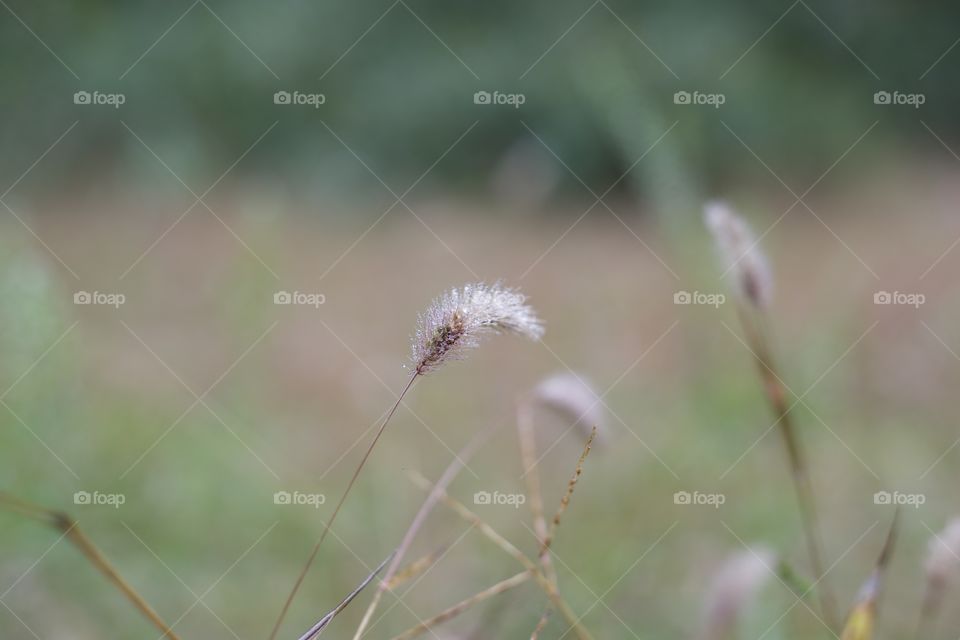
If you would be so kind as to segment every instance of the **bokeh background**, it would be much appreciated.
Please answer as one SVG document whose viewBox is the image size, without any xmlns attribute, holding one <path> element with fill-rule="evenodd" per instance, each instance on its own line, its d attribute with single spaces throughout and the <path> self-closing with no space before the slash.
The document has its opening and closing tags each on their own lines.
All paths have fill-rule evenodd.
<svg viewBox="0 0 960 640">
<path fill-rule="evenodd" d="M 513 423 L 516 398 L 548 374 L 573 370 L 602 395 L 606 421 L 555 543 L 561 590 L 598 638 L 695 637 L 708 580 L 725 558 L 749 545 L 767 545 L 807 574 L 803 541 L 784 458 L 730 302 L 719 307 L 673 304 L 677 291 L 728 291 L 700 219 L 703 200 L 725 197 L 752 221 L 775 272 L 776 292 L 769 327 L 813 464 L 833 589 L 844 610 L 874 562 L 894 511 L 872 499 L 881 490 L 923 495 L 923 506 L 904 509 L 879 637 L 909 638 L 918 616 L 926 541 L 957 511 L 956 391 L 960 382 L 958 166 L 957 83 L 960 8 L 948 3 L 856 5 L 805 0 L 777 3 L 486 2 L 306 2 L 34 3 L 6 0 L 2 4 L 0 214 L 0 488 L 71 514 L 183 638 L 263 638 L 376 424 L 405 382 L 408 341 L 418 312 L 445 288 L 480 279 L 522 287 L 547 323 L 542 345 L 504 338 L 417 384 L 387 431 L 312 570 L 280 636 L 293 638 L 335 604 L 396 546 L 424 496 L 404 474 L 411 468 L 435 479 L 477 430 L 500 427 L 450 489 L 470 505 L 475 491 L 525 492 Z M 0 515 L 0 633 L 3 638 L 144 638 L 155 632 L 58 533 L 5 512 Z M 387 638 L 519 569 L 513 561 L 441 507 L 414 544 L 410 559 L 450 545 L 442 560 L 398 600 L 388 595 L 369 637 Z M 528 637 L 545 603 L 541 593 L 527 585 L 436 630 L 437 637 Z M 785 586 L 772 579 L 741 630 L 744 638 L 801 638 L 826 632 Z M 582 432 L 546 413 L 536 416 L 547 508 L 559 501 L 583 444 Z M 526 508 L 477 506 L 478 512 L 523 550 L 536 552 Z M 720 509 L 674 504 L 675 491 L 723 493 Z M 325 494 L 321 508 L 274 504 L 277 490 Z M 344 612 L 327 635 L 349 638 L 370 594 Z M 121 493 L 122 507 L 73 504 L 76 491 Z M 279 291 L 323 294 L 320 307 L 273 304 Z M 922 306 L 876 305 L 881 291 L 923 294 Z M 77 292 L 124 295 L 121 306 L 74 304 Z M 948 610 L 936 637 L 956 637 L 960 614 Z M 570 637 L 556 615 L 544 636 Z"/>
</svg>

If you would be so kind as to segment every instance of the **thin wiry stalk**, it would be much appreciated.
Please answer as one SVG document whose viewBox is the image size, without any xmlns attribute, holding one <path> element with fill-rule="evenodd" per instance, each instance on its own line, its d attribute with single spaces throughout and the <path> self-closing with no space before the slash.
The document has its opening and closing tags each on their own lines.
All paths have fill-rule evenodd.
<svg viewBox="0 0 960 640">
<path fill-rule="evenodd" d="M 822 613 L 831 629 L 836 628 L 837 616 L 833 599 L 825 578 L 826 572 L 823 558 L 818 511 L 806 457 L 796 431 L 788 402 L 788 393 L 776 369 L 769 344 L 759 320 L 755 323 L 750 321 L 745 310 L 738 305 L 739 315 L 755 360 L 765 394 L 778 424 L 787 453 L 791 471 L 791 477 L 796 495 L 812 570 L 818 583 L 816 588 Z"/>
<path fill-rule="evenodd" d="M 592 431 L 585 444 L 584 450 L 578 460 L 575 470 L 568 483 L 568 487 L 552 520 L 550 531 L 541 544 L 540 555 L 548 552 L 554 536 L 559 525 L 562 517 L 569 505 L 570 499 L 582 473 L 584 463 L 591 450 L 594 439 L 597 433 L 596 427 L 593 427 Z"/>
<path fill-rule="evenodd" d="M 521 585 L 530 579 L 530 571 L 523 571 L 499 582 L 463 600 L 431 618 L 392 638 L 392 640 L 409 640 L 424 634 L 437 625 L 447 621 L 466 611 L 471 607 L 492 597 Z"/>
<path fill-rule="evenodd" d="M 546 576 L 559 592 L 558 579 L 546 541 L 549 534 L 546 522 L 538 467 L 536 457 L 536 437 L 533 423 L 531 399 L 528 395 L 519 399 L 517 406 L 517 427 L 522 467 L 528 471 L 523 475 L 529 496 L 534 530 L 540 550 L 538 558 Z M 549 616 L 550 608 L 548 604 L 541 617 L 544 622 Z"/>
<path fill-rule="evenodd" d="M 466 352 L 478 346 L 485 335 L 509 332 L 536 340 L 543 335 L 543 327 L 535 312 L 526 302 L 526 297 L 517 290 L 504 287 L 498 283 L 491 285 L 478 283 L 451 290 L 433 301 L 421 316 L 411 345 L 411 362 L 413 373 L 383 422 L 360 462 L 307 560 L 285 602 L 269 638 L 274 640 L 294 598 L 316 557 L 318 551 L 377 442 L 408 391 L 419 376 L 435 371 L 447 361 L 463 357 Z"/>
<path fill-rule="evenodd" d="M 529 558 L 476 514 L 444 492 L 441 495 L 441 501 L 462 519 L 476 527 L 478 531 L 506 553 L 515 559 L 529 571 L 536 582 L 559 612 L 564 617 L 581 640 L 592 640 L 592 637 L 553 585 L 545 576 L 534 561 Z M 420 474 L 412 471 L 409 474 L 413 482 L 425 491 L 431 488 L 430 482 Z"/>
<path fill-rule="evenodd" d="M 549 619 L 551 611 L 549 608 L 545 609 L 531 635 L 530 640 L 537 640 L 539 637 L 539 635 L 545 627 Z"/>
<path fill-rule="evenodd" d="M 562 517 L 568 506 L 575 487 L 582 473 L 584 463 L 591 450 L 593 441 L 597 434 L 597 427 L 594 425 L 586 442 L 573 474 L 568 482 L 567 489 L 551 522 L 551 527 L 540 540 L 540 547 L 538 555 L 541 559 L 548 557 L 551 544 Z M 545 625 L 551 612 L 548 605 L 541 616 L 541 620 L 534 632 L 535 637 L 541 625 Z M 559 589 L 555 573 L 552 580 L 555 589 Z"/>
<path fill-rule="evenodd" d="M 172 628 L 163 621 L 157 613 L 118 572 L 99 549 L 80 529 L 77 522 L 66 514 L 48 509 L 20 499 L 0 491 L 0 506 L 1 506 L 59 530 L 114 585 L 134 606 L 145 617 L 163 634 L 160 639 L 180 640 Z"/>
<path fill-rule="evenodd" d="M 349 594 L 332 610 L 325 615 L 306 632 L 301 636 L 299 640 L 311 640 L 319 635 L 339 613 L 345 609 L 375 577 L 383 568 L 394 554 L 395 552 L 384 559 L 378 567 L 372 572 Z"/>
<path fill-rule="evenodd" d="M 776 371 L 768 341 L 763 330 L 762 324 L 773 295 L 773 281 L 766 257 L 758 247 L 758 242 L 748 224 L 727 205 L 721 202 L 711 202 L 704 207 L 704 217 L 706 226 L 713 236 L 715 246 L 734 280 L 733 290 L 736 294 L 736 306 L 741 323 L 748 337 L 748 343 L 754 354 L 764 391 L 776 417 L 787 451 L 812 568 L 820 582 L 817 589 L 822 612 L 831 628 L 836 628 L 837 616 L 826 582 L 816 503 L 805 456 L 787 405 L 787 391 Z"/>
<path fill-rule="evenodd" d="M 539 560 L 544 570 L 545 575 L 556 585 L 557 577 L 549 551 L 545 546 L 548 530 L 544 513 L 544 508 L 539 473 L 536 460 L 536 439 L 532 417 L 532 409 L 529 398 L 525 397 L 518 400 L 517 411 L 517 427 L 522 467 L 528 471 L 524 474 L 524 478 L 529 496 L 529 501 L 533 519 L 533 527 L 542 551 L 539 555 Z"/>
<path fill-rule="evenodd" d="M 382 435 L 388 423 L 399 407 L 404 397 L 420 374 L 415 372 L 410 378 L 391 409 L 385 418 L 375 436 L 355 470 L 346 488 L 335 507 L 331 516 L 327 521 L 319 538 L 315 544 L 292 589 L 288 596 L 269 636 L 270 640 L 275 640 L 276 636 L 293 600 L 302 584 L 317 555 L 320 548 L 335 520 L 340 510 L 356 481 L 359 474 L 370 456 L 373 449 Z"/>
<path fill-rule="evenodd" d="M 411 562 L 403 568 L 397 571 L 391 579 L 384 579 L 387 590 L 393 590 L 414 579 L 422 574 L 438 560 L 439 560 L 448 549 L 448 545 L 444 545 L 439 548 L 432 551 Z"/>
<path fill-rule="evenodd" d="M 403 538 L 395 556 L 378 588 L 359 625 L 353 636 L 354 640 L 359 640 L 370 621 L 385 591 L 392 588 L 391 581 L 394 577 L 406 553 L 409 549 L 416 535 L 440 498 L 440 495 L 453 480 L 469 459 L 490 436 L 492 429 L 486 429 L 475 436 L 461 452 L 453 460 L 441 476 L 418 511 Z"/>
</svg>

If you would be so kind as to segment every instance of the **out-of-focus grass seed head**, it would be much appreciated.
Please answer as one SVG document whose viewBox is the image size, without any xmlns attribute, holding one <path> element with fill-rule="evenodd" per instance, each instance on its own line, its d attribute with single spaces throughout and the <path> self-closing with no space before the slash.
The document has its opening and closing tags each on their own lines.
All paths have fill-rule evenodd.
<svg viewBox="0 0 960 640">
<path fill-rule="evenodd" d="M 597 427 L 598 432 L 602 434 L 605 428 L 604 424 L 603 403 L 588 383 L 576 374 L 569 372 L 560 372 L 545 378 L 533 389 L 533 400 L 541 406 L 554 412 L 570 426 L 576 425 L 584 435 L 589 435 L 593 427 Z"/>
<path fill-rule="evenodd" d="M 734 212 L 725 202 L 710 202 L 704 206 L 704 221 L 712 236 L 725 269 L 729 269 L 736 282 L 734 289 L 738 296 L 756 308 L 763 309 L 769 306 L 773 293 L 773 283 L 771 271 L 766 257 L 757 245 L 758 241 L 746 221 Z"/>
<path fill-rule="evenodd" d="M 708 591 L 704 605 L 704 638 L 710 640 L 718 640 L 731 637 L 742 614 L 754 601 L 759 590 L 773 575 L 771 568 L 777 563 L 776 555 L 768 549 L 760 548 L 741 551 L 729 557 L 715 574 Z"/>
<path fill-rule="evenodd" d="M 942 532 L 932 538 L 929 543 L 927 559 L 925 565 L 926 576 L 930 585 L 935 588 L 944 588 L 952 576 L 960 570 L 960 518 L 955 518 L 950 521 Z"/>
</svg>

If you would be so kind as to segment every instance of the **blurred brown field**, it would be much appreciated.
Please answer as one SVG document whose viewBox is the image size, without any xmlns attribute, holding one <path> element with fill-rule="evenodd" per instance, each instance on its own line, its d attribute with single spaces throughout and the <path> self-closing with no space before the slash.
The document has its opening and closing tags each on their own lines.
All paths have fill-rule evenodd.
<svg viewBox="0 0 960 640">
<path fill-rule="evenodd" d="M 555 550 L 561 590 L 597 637 L 689 637 L 696 629 L 705 582 L 726 555 L 754 543 L 767 544 L 805 571 L 803 542 L 785 463 L 730 301 L 718 308 L 673 304 L 676 291 L 727 292 L 697 212 L 673 212 L 692 221 L 682 239 L 665 234 L 653 215 L 619 203 L 586 214 L 579 205 L 547 217 L 450 200 L 411 201 L 375 222 L 385 207 L 377 203 L 346 217 L 308 216 L 282 197 L 239 190 L 195 209 L 171 228 L 187 203 L 133 198 L 46 203 L 22 219 L 43 243 L 12 218 L 2 227 L 9 273 L 37 273 L 37 286 L 7 289 L 8 315 L 27 297 L 45 296 L 57 325 L 7 324 L 3 344 L 24 344 L 14 328 L 43 332 L 31 354 L 4 367 L 3 449 L 20 462 L 0 470 L 4 485 L 26 498 L 71 512 L 164 617 L 175 621 L 183 637 L 266 637 L 286 593 L 379 419 L 405 383 L 409 336 L 419 311 L 444 289 L 477 279 L 520 286 L 547 323 L 543 345 L 499 338 L 469 358 L 418 382 L 386 434 L 294 606 L 283 637 L 292 637 L 326 612 L 396 546 L 424 496 L 404 475 L 411 468 L 435 479 L 476 431 L 497 426 L 497 433 L 454 482 L 451 493 L 471 505 L 475 491 L 524 492 L 513 424 L 515 399 L 551 372 L 572 370 L 594 383 L 608 416 L 558 534 Z M 882 618 L 892 637 L 905 637 L 916 621 L 925 540 L 959 509 L 952 491 L 960 464 L 954 410 L 960 371 L 957 286 L 959 265 L 956 167 L 934 165 L 811 197 L 777 221 L 794 200 L 775 193 L 733 199 L 762 236 L 777 279 L 772 330 L 787 385 L 804 400 L 795 410 L 811 459 L 821 504 L 831 582 L 844 610 L 878 554 L 893 511 L 872 498 L 881 489 L 926 496 L 921 508 L 906 508 Z M 56 533 L 2 514 L 0 584 L 16 583 L 1 599 L 0 627 L 8 637 L 141 637 L 153 631 Z M 388 595 L 371 636 L 387 637 L 520 569 L 507 557 L 443 508 L 435 510 L 409 558 L 450 545 L 442 560 L 398 601 Z M 545 598 L 528 584 L 448 625 L 451 630 L 482 629 L 478 637 L 519 637 L 535 625 Z M 560 498 L 583 444 L 583 433 L 547 414 L 536 416 L 548 512 Z M 815 618 L 795 601 L 775 580 L 747 624 L 770 639 L 819 632 Z M 528 553 L 536 551 L 526 507 L 490 506 L 476 511 Z M 728 498 L 720 508 L 676 506 L 675 491 L 720 491 Z M 73 505 L 71 495 L 80 490 L 124 493 L 122 507 Z M 120 308 L 71 304 L 77 290 L 124 293 Z M 283 490 L 326 495 L 321 507 L 274 505 L 272 494 Z M 324 294 L 320 307 L 274 305 L 280 290 Z M 922 293 L 921 307 L 873 304 L 879 291 Z M 364 597 L 337 619 L 332 637 L 349 637 L 366 604 Z M 565 630 L 558 618 L 549 627 L 555 637 Z M 960 624 L 949 611 L 941 629 Z"/>
</svg>

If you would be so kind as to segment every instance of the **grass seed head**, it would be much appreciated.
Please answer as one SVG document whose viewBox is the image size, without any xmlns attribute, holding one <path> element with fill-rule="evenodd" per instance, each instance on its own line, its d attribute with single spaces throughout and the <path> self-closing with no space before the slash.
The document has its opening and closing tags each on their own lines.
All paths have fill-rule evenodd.
<svg viewBox="0 0 960 640">
<path fill-rule="evenodd" d="M 585 435 L 594 427 L 602 431 L 604 419 L 601 400 L 588 383 L 574 373 L 562 372 L 547 377 L 536 386 L 533 392 L 534 402 L 555 412 L 568 422 L 568 426 L 577 425 Z"/>
<path fill-rule="evenodd" d="M 526 297 L 517 290 L 504 287 L 498 283 L 491 285 L 476 283 L 452 289 L 433 301 L 426 311 L 420 315 L 416 332 L 412 340 L 412 364 L 417 374 L 426 374 L 436 369 L 448 360 L 459 359 L 469 350 L 478 346 L 482 337 L 489 333 L 511 333 L 537 340 L 543 335 L 543 327 L 534 310 L 526 302 Z"/>
<path fill-rule="evenodd" d="M 776 558 L 773 552 L 765 549 L 751 549 L 736 553 L 726 560 L 715 575 L 709 588 L 704 608 L 705 618 L 705 637 L 711 640 L 731 637 L 741 613 L 751 605 L 756 596 L 757 591 L 774 575 L 772 567 L 776 565 Z"/>
<path fill-rule="evenodd" d="M 748 224 L 723 202 L 710 202 L 704 208 L 705 224 L 711 233 L 725 268 L 729 268 L 736 279 L 735 291 L 742 298 L 758 309 L 766 308 L 772 299 L 773 291 L 772 276 L 766 257 L 758 247 L 758 242 Z"/>
<path fill-rule="evenodd" d="M 950 578 L 960 570 L 960 518 L 954 518 L 947 525 L 943 531 L 930 539 L 928 547 L 928 553 L 925 565 L 926 576 L 930 585 L 936 588 L 941 588 L 945 587 Z"/>
</svg>

